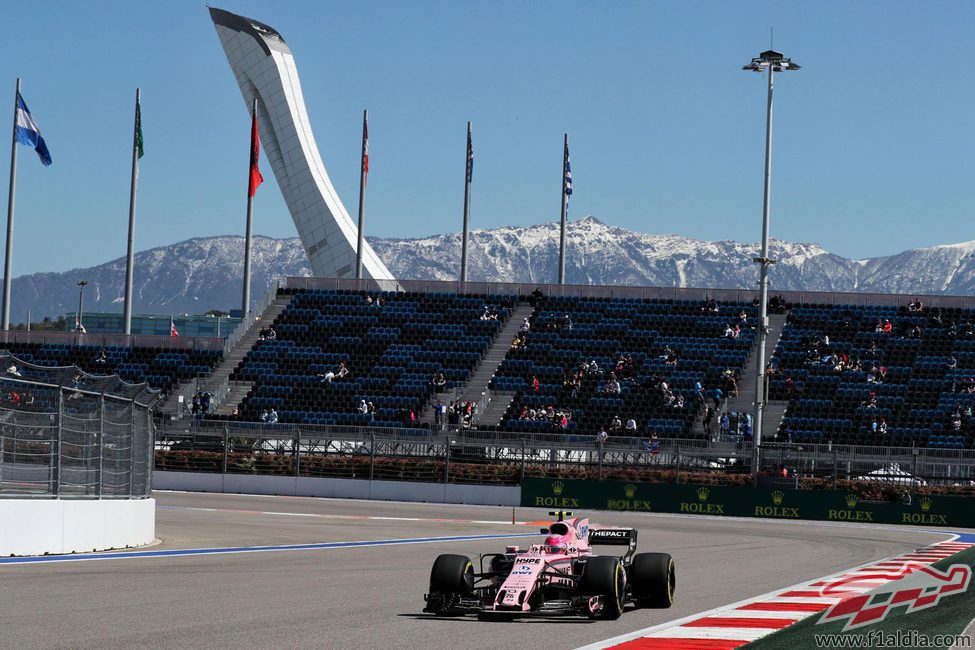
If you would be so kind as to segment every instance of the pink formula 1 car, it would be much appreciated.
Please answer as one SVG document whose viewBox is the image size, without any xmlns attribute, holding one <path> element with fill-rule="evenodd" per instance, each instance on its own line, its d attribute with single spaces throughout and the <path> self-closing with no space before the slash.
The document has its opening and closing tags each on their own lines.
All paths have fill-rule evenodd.
<svg viewBox="0 0 975 650">
<path fill-rule="evenodd" d="M 477 613 L 482 616 L 501 616 L 574 614 L 603 619 L 617 619 L 628 602 L 640 607 L 666 608 L 671 606 L 675 592 L 675 565 L 670 555 L 665 553 L 636 553 L 637 531 L 633 529 L 589 529 L 589 518 L 564 519 L 573 515 L 569 512 L 551 512 L 559 519 L 540 531 L 546 537 L 543 543 L 530 545 L 526 551 L 509 545 L 504 553 L 482 555 L 480 559 L 480 572 L 475 572 L 473 562 L 466 556 L 450 554 L 439 555 L 433 566 L 424 611 L 443 616 Z M 627 546 L 623 556 L 592 554 L 594 545 Z"/>
</svg>

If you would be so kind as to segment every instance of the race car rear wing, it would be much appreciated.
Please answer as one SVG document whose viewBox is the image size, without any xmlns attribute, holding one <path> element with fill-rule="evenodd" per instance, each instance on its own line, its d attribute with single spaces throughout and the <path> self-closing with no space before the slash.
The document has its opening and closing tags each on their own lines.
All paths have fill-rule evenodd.
<svg viewBox="0 0 975 650">
<path fill-rule="evenodd" d="M 590 529 L 588 541 L 590 545 L 600 545 L 629 546 L 631 551 L 636 549 L 638 531 L 635 529 Z"/>
</svg>

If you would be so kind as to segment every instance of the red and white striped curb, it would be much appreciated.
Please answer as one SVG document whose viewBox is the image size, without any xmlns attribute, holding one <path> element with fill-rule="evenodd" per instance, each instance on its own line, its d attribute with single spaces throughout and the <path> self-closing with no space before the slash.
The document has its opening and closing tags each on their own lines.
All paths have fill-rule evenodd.
<svg viewBox="0 0 975 650">
<path fill-rule="evenodd" d="M 972 544 L 949 541 L 935 544 L 918 550 L 871 563 L 852 569 L 725 606 L 587 646 L 583 650 L 610 648 L 622 650 L 654 650 L 659 649 L 696 650 L 732 650 L 825 610 L 836 603 L 872 590 L 921 566 L 926 566 L 969 548 Z M 853 579 L 842 591 L 830 596 L 823 596 L 822 587 L 845 579 Z"/>
</svg>

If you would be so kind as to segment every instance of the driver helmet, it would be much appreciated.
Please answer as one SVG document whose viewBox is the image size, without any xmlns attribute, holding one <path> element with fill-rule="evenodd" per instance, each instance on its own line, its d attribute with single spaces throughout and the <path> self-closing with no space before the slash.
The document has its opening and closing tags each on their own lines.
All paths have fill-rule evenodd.
<svg viewBox="0 0 975 650">
<path fill-rule="evenodd" d="M 545 547 L 550 552 L 561 552 L 566 550 L 568 545 L 566 536 L 560 535 L 549 535 L 545 541 Z"/>
</svg>

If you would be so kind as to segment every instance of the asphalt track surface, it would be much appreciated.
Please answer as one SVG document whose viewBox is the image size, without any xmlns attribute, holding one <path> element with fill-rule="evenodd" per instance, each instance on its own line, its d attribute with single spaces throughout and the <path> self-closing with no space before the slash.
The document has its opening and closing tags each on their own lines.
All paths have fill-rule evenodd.
<svg viewBox="0 0 975 650">
<path fill-rule="evenodd" d="M 595 524 L 637 527 L 640 531 L 639 551 L 667 551 L 675 557 L 678 573 L 677 602 L 668 610 L 628 610 L 619 621 L 598 622 L 567 617 L 500 622 L 461 618 L 438 618 L 421 613 L 432 561 L 440 553 L 476 554 L 502 550 L 506 543 L 526 545 L 533 538 L 463 541 L 356 547 L 0 565 L 0 648 L 314 647 L 319 648 L 533 648 L 576 647 L 665 622 L 942 540 L 948 536 L 906 529 L 607 512 L 589 513 Z M 537 532 L 534 526 L 511 526 L 511 508 L 157 492 L 157 535 L 162 542 L 149 550 L 188 549 L 500 534 L 515 535 Z M 517 509 L 519 522 L 549 519 L 543 510 Z"/>
</svg>

